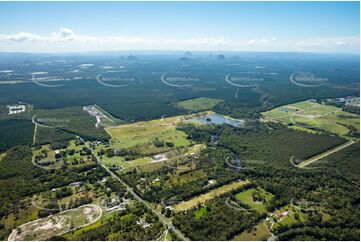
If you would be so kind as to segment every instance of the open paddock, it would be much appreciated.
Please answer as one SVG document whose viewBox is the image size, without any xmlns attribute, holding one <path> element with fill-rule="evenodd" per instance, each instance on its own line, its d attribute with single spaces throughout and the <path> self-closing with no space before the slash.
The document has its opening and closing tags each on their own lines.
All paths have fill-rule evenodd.
<svg viewBox="0 0 361 242">
<path fill-rule="evenodd" d="M 206 202 L 222 195 L 233 190 L 239 189 L 240 188 L 250 183 L 248 180 L 242 180 L 234 182 L 233 182 L 229 184 L 219 187 L 199 196 L 193 198 L 187 201 L 182 202 L 174 206 L 176 212 L 180 212 L 183 211 L 188 210 L 200 204 L 204 204 Z"/>
<path fill-rule="evenodd" d="M 342 109 L 334 106 L 320 104 L 308 101 L 305 101 L 276 108 L 272 110 L 262 113 L 265 121 L 274 121 L 286 124 L 294 124 L 290 127 L 297 129 L 302 128 L 301 130 L 313 132 L 316 130 L 323 131 L 323 130 L 350 139 L 349 132 L 353 130 L 359 132 L 360 120 L 359 116 L 342 111 Z"/>
</svg>

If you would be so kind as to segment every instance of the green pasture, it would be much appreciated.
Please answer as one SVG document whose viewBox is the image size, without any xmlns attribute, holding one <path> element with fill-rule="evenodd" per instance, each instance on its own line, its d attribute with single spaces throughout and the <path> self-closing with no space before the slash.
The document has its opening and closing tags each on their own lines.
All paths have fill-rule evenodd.
<svg viewBox="0 0 361 242">
<path fill-rule="evenodd" d="M 358 115 L 352 114 L 342 111 L 342 109 L 334 106 L 320 104 L 308 101 L 287 105 L 262 113 L 264 121 L 277 121 L 286 124 L 297 124 L 289 127 L 297 129 L 300 127 L 304 130 L 312 131 L 311 127 L 326 131 L 347 138 L 347 136 L 350 131 L 350 127 L 358 132 L 359 132 L 360 120 Z"/>
<path fill-rule="evenodd" d="M 260 213 L 262 213 L 266 212 L 266 207 L 269 202 L 273 197 L 273 195 L 260 188 L 256 188 L 258 189 L 249 189 L 245 191 L 241 192 L 236 195 L 237 200 L 238 200 L 248 205 L 253 209 Z M 254 201 L 253 198 L 252 193 L 256 192 L 257 190 L 261 195 L 261 196 L 265 201 L 266 202 Z"/>
<path fill-rule="evenodd" d="M 196 112 L 199 111 L 211 110 L 214 106 L 223 101 L 222 99 L 217 99 L 200 97 L 198 98 L 186 100 L 176 103 L 176 106 L 183 108 L 187 110 Z"/>
</svg>

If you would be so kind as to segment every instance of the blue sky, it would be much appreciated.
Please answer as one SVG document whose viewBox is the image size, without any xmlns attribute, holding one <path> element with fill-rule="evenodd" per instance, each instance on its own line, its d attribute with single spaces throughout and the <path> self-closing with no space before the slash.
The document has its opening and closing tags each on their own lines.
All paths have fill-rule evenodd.
<svg viewBox="0 0 361 242">
<path fill-rule="evenodd" d="M 302 51 L 333 52 L 359 52 L 360 19 L 359 2 L 175 2 L 45 2 L 0 2 L 0 51 L 56 52 L 63 51 L 126 50 L 216 50 L 265 51 Z"/>
</svg>

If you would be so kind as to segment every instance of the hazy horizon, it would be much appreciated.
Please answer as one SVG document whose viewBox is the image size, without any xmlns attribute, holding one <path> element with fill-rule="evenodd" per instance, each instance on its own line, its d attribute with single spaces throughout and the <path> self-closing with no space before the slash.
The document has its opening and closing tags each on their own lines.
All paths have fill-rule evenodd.
<svg viewBox="0 0 361 242">
<path fill-rule="evenodd" d="M 0 52 L 54 53 L 77 52 L 119 51 L 216 51 L 223 52 L 228 51 L 245 52 L 320 52 L 359 53 L 360 47 L 359 2 L 352 2 L 192 2 L 23 2 L 0 2 Z"/>
</svg>

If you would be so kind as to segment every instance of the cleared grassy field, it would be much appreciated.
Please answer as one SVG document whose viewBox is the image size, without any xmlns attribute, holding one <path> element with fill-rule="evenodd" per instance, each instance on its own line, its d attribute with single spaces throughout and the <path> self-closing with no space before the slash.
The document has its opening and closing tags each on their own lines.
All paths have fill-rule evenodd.
<svg viewBox="0 0 361 242">
<path fill-rule="evenodd" d="M 97 221 L 101 217 L 102 213 L 100 206 L 93 205 L 85 205 L 78 208 L 69 210 L 53 215 L 48 216 L 48 217 L 35 220 L 22 225 L 16 229 L 13 230 L 8 239 L 9 240 L 46 240 L 50 238 L 55 235 L 60 235 L 70 231 L 81 227 L 86 226 Z"/>
<path fill-rule="evenodd" d="M 130 161 L 125 161 L 123 157 L 113 157 L 111 158 L 103 157 L 101 160 L 102 163 L 108 166 L 119 166 L 126 168 L 124 169 L 134 168 L 138 166 L 142 166 L 146 164 L 151 162 L 153 160 L 149 157 L 146 157 L 137 159 Z"/>
<path fill-rule="evenodd" d="M 182 101 L 177 103 L 176 106 L 183 108 L 187 110 L 194 111 L 200 111 L 211 110 L 214 106 L 223 101 L 222 99 L 217 99 L 200 97 L 198 98 Z"/>
<path fill-rule="evenodd" d="M 256 210 L 257 212 L 262 213 L 266 212 L 266 207 L 268 202 L 272 199 L 273 195 L 267 192 L 260 188 L 256 189 L 249 189 L 240 193 L 237 194 L 236 197 L 238 200 L 250 206 L 251 208 Z M 261 198 L 265 200 L 265 202 L 258 201 L 254 201 L 252 194 L 252 193 L 257 192 L 259 193 Z"/>
<path fill-rule="evenodd" d="M 98 228 L 108 221 L 114 214 L 112 213 L 103 213 L 100 219 L 99 219 L 95 222 L 89 225 L 83 227 L 71 232 L 67 233 L 63 235 L 67 240 L 73 240 L 73 241 L 77 240 L 82 233 L 85 232 Z"/>
<path fill-rule="evenodd" d="M 106 155 L 99 155 L 99 160 L 104 164 L 108 166 L 113 166 L 123 169 L 129 170 L 135 168 L 142 172 L 149 172 L 157 170 L 163 166 L 178 167 L 182 172 L 188 168 L 179 166 L 187 166 L 186 161 L 195 157 L 206 146 L 202 144 L 196 144 L 192 141 L 187 139 L 187 135 L 182 131 L 176 129 L 178 125 L 184 123 L 192 123 L 196 125 L 203 125 L 198 123 L 193 119 L 206 115 L 213 114 L 214 112 L 207 111 L 188 115 L 183 115 L 140 122 L 105 128 L 107 132 L 111 137 L 109 144 L 104 144 L 96 145 L 94 150 L 97 155 L 103 149 L 126 150 L 137 154 L 137 156 L 126 160 L 125 156 L 115 156 L 109 157 Z M 164 159 L 158 159 L 154 157 L 156 155 L 165 156 Z M 165 145 L 155 145 L 158 143 Z"/>
<path fill-rule="evenodd" d="M 139 166 L 137 166 L 137 170 L 141 172 L 151 172 L 156 171 L 162 168 L 163 167 L 163 163 L 159 162 L 157 163 L 145 163 Z"/>
<path fill-rule="evenodd" d="M 266 241 L 271 235 L 267 227 L 267 223 L 264 221 L 263 221 L 256 226 L 250 232 L 246 231 L 242 233 L 234 238 L 235 241 Z"/>
<path fill-rule="evenodd" d="M 207 175 L 203 170 L 199 169 L 200 170 L 197 170 L 187 173 L 183 175 L 177 176 L 173 176 L 172 182 L 182 184 L 197 180 L 203 178 L 207 177 Z"/>
<path fill-rule="evenodd" d="M 277 222 L 274 223 L 272 227 L 272 230 L 277 228 L 282 225 L 290 225 L 299 222 L 305 222 L 307 219 L 307 213 L 303 213 L 300 209 L 297 209 L 291 206 L 291 205 L 287 205 L 283 207 L 274 211 L 273 214 L 273 216 L 274 220 L 277 216 Z M 280 216 L 283 212 L 287 212 L 288 214 L 284 216 Z"/>
<path fill-rule="evenodd" d="M 302 109 L 309 108 L 314 106 L 314 103 L 313 102 L 305 101 L 304 102 L 300 102 L 288 105 L 287 106 L 291 108 L 298 109 Z"/>
<path fill-rule="evenodd" d="M 295 124 L 291 128 L 300 129 L 305 131 L 316 132 L 310 128 L 316 128 L 330 132 L 346 138 L 351 139 L 348 135 L 351 129 L 360 132 L 360 120 L 359 116 L 342 111 L 342 109 L 334 106 L 324 105 L 308 101 L 302 102 L 291 104 L 276 108 L 272 110 L 262 113 L 265 121 L 275 121 L 287 124 Z"/>
<path fill-rule="evenodd" d="M 295 223 L 299 221 L 304 222 L 305 220 L 304 214 L 303 213 L 299 211 L 295 212 L 292 211 L 289 215 L 282 220 L 274 224 L 273 227 L 275 229 L 279 227 L 281 225 L 290 225 Z M 297 213 L 299 219 L 297 220 L 295 216 Z"/>
<path fill-rule="evenodd" d="M 176 130 L 176 125 L 181 120 L 180 116 L 154 120 L 143 122 L 138 122 L 138 123 L 122 125 L 114 127 L 106 128 L 106 130 L 112 138 L 111 143 L 112 147 L 117 148 L 131 148 L 135 146 L 146 145 L 150 144 L 152 140 L 159 139 L 157 140 L 168 142 L 173 142 L 176 147 L 189 145 L 191 143 L 186 139 L 186 135 L 184 132 Z"/>
<path fill-rule="evenodd" d="M 207 146 L 202 144 L 198 144 L 193 146 L 178 148 L 180 149 L 175 149 L 162 153 L 167 155 L 167 160 L 163 161 L 159 161 L 152 158 L 154 157 L 143 157 L 133 160 L 125 161 L 124 157 L 119 156 L 115 156 L 110 158 L 103 156 L 99 159 L 102 163 L 108 166 L 115 166 L 122 167 L 128 170 L 136 168 L 142 170 L 140 171 L 149 172 L 158 169 L 165 165 L 172 166 L 177 166 L 177 162 L 181 161 L 188 158 L 188 156 L 197 154 Z"/>
<path fill-rule="evenodd" d="M 239 188 L 244 186 L 245 185 L 249 184 L 249 180 L 241 180 L 243 181 L 238 181 L 219 187 L 199 196 L 193 198 L 187 201 L 182 202 L 174 206 L 175 211 L 178 212 L 188 210 L 198 205 L 198 204 L 202 204 L 209 200 L 213 199 L 222 195 L 223 194 Z"/>
<path fill-rule="evenodd" d="M 205 207 L 201 207 L 201 208 L 194 212 L 194 216 L 197 220 L 198 219 L 202 217 L 207 213 L 207 209 Z"/>
</svg>

